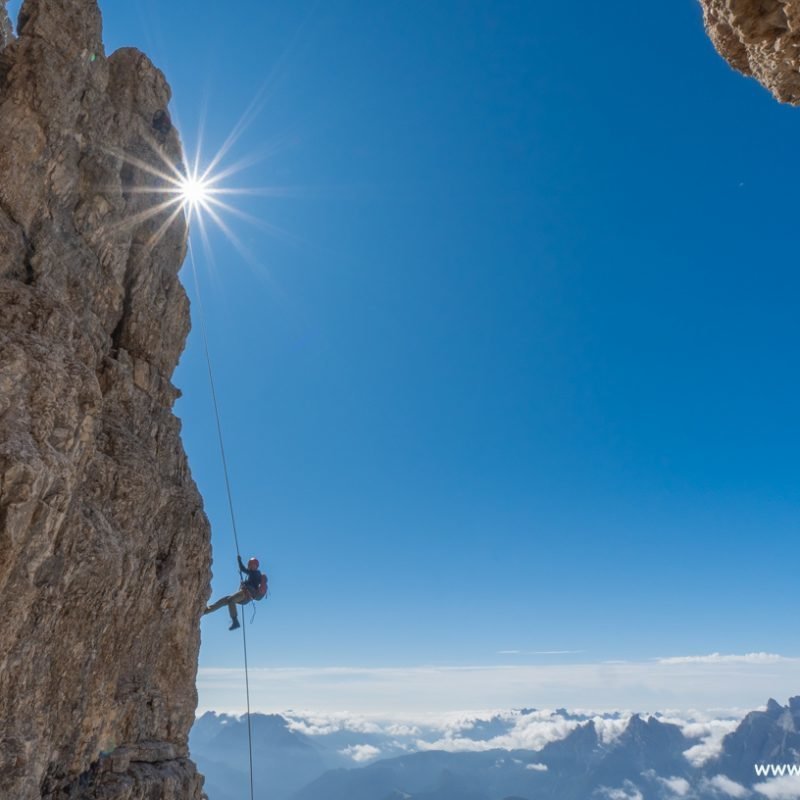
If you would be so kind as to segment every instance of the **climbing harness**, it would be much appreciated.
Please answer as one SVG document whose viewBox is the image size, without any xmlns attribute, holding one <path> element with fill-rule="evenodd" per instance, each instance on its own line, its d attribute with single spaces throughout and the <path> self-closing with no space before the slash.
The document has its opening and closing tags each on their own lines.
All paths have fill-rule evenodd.
<svg viewBox="0 0 800 800">
<path fill-rule="evenodd" d="M 230 516 L 237 559 L 241 559 L 232 493 L 226 456 L 218 401 L 216 391 L 204 314 L 197 271 L 191 239 L 188 239 L 188 249 L 198 307 L 198 312 L 214 412 Z M 250 800 L 254 800 L 253 758 L 248 659 L 246 631 L 245 616 L 243 612 L 242 617 L 243 622 L 242 627 L 247 715 L 249 770 Z"/>
</svg>

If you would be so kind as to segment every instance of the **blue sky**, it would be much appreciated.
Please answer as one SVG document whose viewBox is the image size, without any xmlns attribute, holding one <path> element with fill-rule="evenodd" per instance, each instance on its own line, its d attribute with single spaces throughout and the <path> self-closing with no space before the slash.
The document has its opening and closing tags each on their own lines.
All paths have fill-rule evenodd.
<svg viewBox="0 0 800 800">
<path fill-rule="evenodd" d="M 203 0 L 104 4 L 106 46 L 138 45 L 168 74 L 186 147 L 194 149 L 204 101 L 209 109 L 204 150 L 210 157 L 257 95 L 264 106 L 232 150 L 227 164 L 266 149 L 270 155 L 229 180 L 231 186 L 288 187 L 290 197 L 239 197 L 236 206 L 280 230 L 276 235 L 227 217 L 253 258 L 247 261 L 219 233 L 212 237 L 217 264 L 199 263 L 244 556 L 258 554 L 271 575 L 272 598 L 261 604 L 249 639 L 251 664 L 264 668 L 555 665 L 721 653 L 797 655 L 795 630 L 787 624 L 796 596 L 800 421 L 797 404 L 796 145 L 800 115 L 726 67 L 704 35 L 698 4 L 685 0 L 665 6 L 515 2 L 242 2 L 231 8 Z M 237 578 L 198 325 L 176 375 L 186 448 L 214 528 L 214 596 L 234 588 Z M 239 668 L 241 651 L 222 613 L 203 621 L 202 668 Z"/>
</svg>

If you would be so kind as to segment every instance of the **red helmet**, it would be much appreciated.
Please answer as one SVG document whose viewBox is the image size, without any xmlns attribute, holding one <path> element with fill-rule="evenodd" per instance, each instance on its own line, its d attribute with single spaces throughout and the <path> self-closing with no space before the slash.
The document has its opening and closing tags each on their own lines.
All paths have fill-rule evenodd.
<svg viewBox="0 0 800 800">
<path fill-rule="evenodd" d="M 256 557 L 251 557 L 247 563 L 248 569 L 258 569 L 259 567 L 259 561 Z"/>
</svg>

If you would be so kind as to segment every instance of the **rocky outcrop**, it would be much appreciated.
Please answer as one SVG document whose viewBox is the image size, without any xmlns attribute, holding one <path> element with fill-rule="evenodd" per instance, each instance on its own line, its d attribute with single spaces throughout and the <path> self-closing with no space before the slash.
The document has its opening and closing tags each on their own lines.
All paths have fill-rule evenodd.
<svg viewBox="0 0 800 800">
<path fill-rule="evenodd" d="M 736 69 L 746 75 L 755 77 L 781 101 L 794 104 L 800 103 L 800 0 L 700 0 L 703 7 L 706 30 L 720 54 Z"/>
<path fill-rule="evenodd" d="M 0 0 L 0 51 L 12 40 L 12 29 L 9 17 L 6 8 L 7 0 Z"/>
<path fill-rule="evenodd" d="M 176 275 L 185 255 L 187 229 L 181 212 L 167 225 L 169 211 L 148 213 L 165 199 L 163 174 L 182 162 L 181 145 L 166 110 L 171 93 L 161 73 L 138 51 L 127 49 L 105 56 L 97 0 L 25 0 L 15 36 L 0 51 L 0 605 L 0 798 L 129 800 L 201 798 L 203 784 L 187 754 L 187 738 L 196 707 L 195 679 L 199 644 L 199 618 L 207 598 L 209 578 L 209 527 L 180 442 L 180 425 L 171 408 L 179 392 L 169 382 L 189 329 L 188 301 Z"/>
</svg>

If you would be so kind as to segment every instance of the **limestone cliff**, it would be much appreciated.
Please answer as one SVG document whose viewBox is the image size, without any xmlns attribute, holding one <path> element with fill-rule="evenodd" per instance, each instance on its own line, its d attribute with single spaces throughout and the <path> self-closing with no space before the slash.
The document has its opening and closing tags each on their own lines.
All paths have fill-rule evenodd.
<svg viewBox="0 0 800 800">
<path fill-rule="evenodd" d="M 0 0 L 0 50 L 4 48 L 6 44 L 8 44 L 12 37 L 12 27 L 6 9 L 7 0 Z"/>
<path fill-rule="evenodd" d="M 755 77 L 781 101 L 794 104 L 800 103 L 800 0 L 701 0 L 706 28 L 718 51 L 736 69 L 746 75 Z"/>
<path fill-rule="evenodd" d="M 181 145 L 165 111 L 171 94 L 162 74 L 138 51 L 127 49 L 105 56 L 97 0 L 25 0 L 15 37 L 6 34 L 4 2 L 0 8 L 0 481 L 0 798 L 98 798 L 118 800 L 200 798 L 202 782 L 185 748 L 196 705 L 195 680 L 199 640 L 199 618 L 207 597 L 210 555 L 208 523 L 180 441 L 180 426 L 171 409 L 179 392 L 169 382 L 189 329 L 188 301 L 176 275 L 185 255 L 186 227 L 181 214 L 156 242 L 165 214 L 146 219 L 141 212 L 165 199 L 140 189 L 164 185 L 151 169 L 182 162 Z"/>
</svg>

